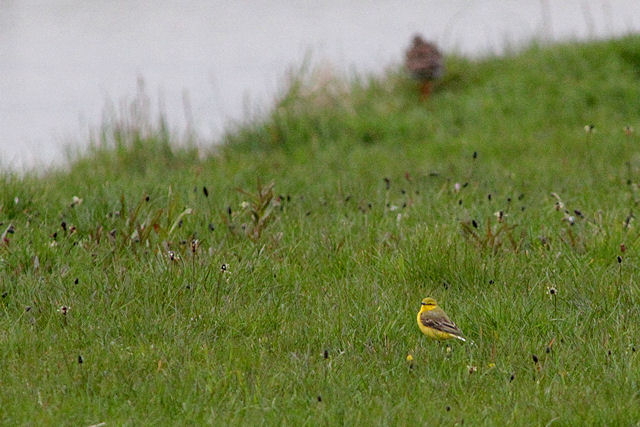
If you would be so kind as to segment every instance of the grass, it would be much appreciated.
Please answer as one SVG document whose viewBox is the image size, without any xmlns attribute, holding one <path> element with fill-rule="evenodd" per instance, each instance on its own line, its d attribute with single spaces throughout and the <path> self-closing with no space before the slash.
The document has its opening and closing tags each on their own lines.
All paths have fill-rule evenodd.
<svg viewBox="0 0 640 427">
<path fill-rule="evenodd" d="M 531 48 L 508 57 L 472 61 L 450 57 L 447 75 L 426 103 L 419 100 L 416 84 L 397 71 L 344 84 L 333 80 L 319 87 L 303 77 L 295 81 L 268 117 L 237 128 L 205 156 L 190 146 L 175 147 L 164 127 L 121 123 L 106 128 L 97 142 L 66 169 L 19 177 L 5 173 L 0 180 L 0 269 L 0 419 L 4 425 L 175 424 L 487 424 L 630 425 L 640 420 L 640 293 L 639 288 L 640 234 L 637 223 L 640 175 L 640 141 L 637 133 L 623 131 L 626 126 L 640 126 L 640 37 L 612 41 Z M 433 295 L 474 344 L 435 344 L 421 335 L 414 320 L 421 298 Z"/>
</svg>

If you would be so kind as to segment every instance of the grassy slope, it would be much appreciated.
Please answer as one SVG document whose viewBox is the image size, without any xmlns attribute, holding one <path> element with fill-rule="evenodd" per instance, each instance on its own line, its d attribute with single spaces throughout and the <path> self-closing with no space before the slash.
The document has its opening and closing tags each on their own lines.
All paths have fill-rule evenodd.
<svg viewBox="0 0 640 427">
<path fill-rule="evenodd" d="M 133 131 L 74 162 L 69 172 L 52 172 L 45 178 L 5 176 L 0 183 L 0 232 L 11 222 L 16 231 L 0 249 L 0 362 L 0 419 L 7 424 L 43 424 L 232 422 L 385 424 L 438 422 L 505 423 L 629 423 L 640 418 L 640 294 L 637 283 L 640 242 L 635 220 L 627 230 L 622 223 L 636 206 L 640 159 L 638 135 L 624 136 L 624 125 L 640 125 L 640 37 L 610 42 L 531 49 L 509 58 L 473 62 L 451 58 L 448 75 L 428 102 L 418 101 L 414 84 L 398 75 L 351 84 L 347 94 L 336 85 L 312 92 L 309 85 L 295 85 L 270 118 L 235 131 L 223 148 L 201 160 L 192 149 L 171 149 L 160 131 L 139 139 Z M 414 322 L 421 297 L 434 295 L 475 345 L 441 345 L 425 340 Z M 275 184 L 275 194 L 284 196 L 257 242 L 242 234 L 242 223 L 252 224 L 240 202 L 251 200 L 235 188 L 255 192 L 257 178 Z M 569 226 L 550 193 L 557 192 L 577 222 Z M 462 231 L 473 219 L 479 226 L 475 237 Z M 230 205 L 236 232 L 230 231 L 225 219 Z M 201 242 L 194 256 L 188 246 L 194 236 Z M 504 227 L 494 240 L 487 237 L 487 220 L 494 232 Z M 498 224 L 493 212 L 506 211 L 505 223 Z M 592 122 L 597 131 L 588 136 L 582 128 Z M 70 207 L 73 195 L 81 197 L 84 203 Z M 66 317 L 57 311 L 63 304 L 71 307 Z M 405 361 L 408 352 L 415 358 L 412 370 Z M 547 293 L 550 286 L 558 290 L 556 301 Z M 455 193 L 454 183 L 469 184 Z M 169 248 L 180 257 L 171 262 Z"/>
</svg>

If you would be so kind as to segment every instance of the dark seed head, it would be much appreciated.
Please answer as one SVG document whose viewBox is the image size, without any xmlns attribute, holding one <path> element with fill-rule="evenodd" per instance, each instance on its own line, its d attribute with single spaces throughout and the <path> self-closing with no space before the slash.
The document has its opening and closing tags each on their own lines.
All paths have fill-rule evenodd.
<svg viewBox="0 0 640 427">
<path fill-rule="evenodd" d="M 514 380 L 515 376 L 514 374 L 511 374 L 510 378 L 510 382 L 512 382 Z"/>
<path fill-rule="evenodd" d="M 8 291 L 7 293 L 6 291 L 2 293 L 2 298 L 6 298 L 8 295 Z"/>
<path fill-rule="evenodd" d="M 493 279 L 492 279 L 490 280 L 489 281 L 490 286 L 491 285 L 495 283 Z"/>
<path fill-rule="evenodd" d="M 478 228 L 478 224 L 475 219 L 473 221 L 472 219 L 472 224 L 474 228 Z"/>
<path fill-rule="evenodd" d="M 64 231 L 67 231 L 67 225 L 65 221 L 62 221 L 61 226 Z"/>
<path fill-rule="evenodd" d="M 322 402 L 322 398 L 319 394 L 317 397 L 318 402 Z"/>
<path fill-rule="evenodd" d="M 75 284 L 77 285 L 79 283 L 79 279 L 77 278 L 75 278 L 74 283 Z"/>
<path fill-rule="evenodd" d="M 477 151 L 474 151 L 473 154 L 473 159 L 476 159 L 478 155 Z"/>
<path fill-rule="evenodd" d="M 492 199 L 492 195 L 490 194 L 489 193 L 487 197 L 490 202 Z"/>
<path fill-rule="evenodd" d="M 537 356 L 538 355 L 533 354 L 532 357 L 532 358 L 534 362 L 535 363 L 537 364 L 539 360 Z"/>
<path fill-rule="evenodd" d="M 210 231 L 214 231 L 215 229 L 215 227 L 213 223 L 209 223 L 208 227 Z"/>
<path fill-rule="evenodd" d="M 149 202 L 150 198 L 147 194 L 145 197 L 145 202 Z"/>
<path fill-rule="evenodd" d="M 622 261 L 622 258 L 619 254 L 617 257 L 618 264 L 619 263 L 623 262 Z"/>
<path fill-rule="evenodd" d="M 205 187 L 207 186 L 203 186 L 203 193 L 205 197 L 208 197 L 209 193 L 207 188 Z"/>
<path fill-rule="evenodd" d="M 548 347 L 547 346 L 546 351 L 547 354 L 550 353 L 551 349 L 552 348 Z"/>
<path fill-rule="evenodd" d="M 81 355 L 78 355 L 78 363 L 81 364 L 83 363 L 83 359 Z"/>
<path fill-rule="evenodd" d="M 328 351 L 329 350 L 325 349 L 323 354 L 324 358 L 324 359 L 328 359 L 329 355 Z"/>
<path fill-rule="evenodd" d="M 449 412 L 451 408 L 449 407 L 451 406 L 446 406 L 446 411 Z"/>
</svg>

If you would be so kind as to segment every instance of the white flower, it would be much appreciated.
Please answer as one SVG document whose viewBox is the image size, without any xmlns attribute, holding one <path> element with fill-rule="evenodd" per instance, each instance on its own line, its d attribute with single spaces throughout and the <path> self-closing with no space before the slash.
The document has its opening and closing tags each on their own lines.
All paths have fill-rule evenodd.
<svg viewBox="0 0 640 427">
<path fill-rule="evenodd" d="M 504 211 L 496 211 L 494 214 L 498 220 L 498 222 L 502 222 L 507 215 Z"/>
</svg>

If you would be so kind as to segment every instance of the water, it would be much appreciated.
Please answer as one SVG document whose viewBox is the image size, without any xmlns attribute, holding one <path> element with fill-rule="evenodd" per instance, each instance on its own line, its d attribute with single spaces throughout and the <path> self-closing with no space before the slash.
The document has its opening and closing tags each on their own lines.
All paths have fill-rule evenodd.
<svg viewBox="0 0 640 427">
<path fill-rule="evenodd" d="M 284 84 L 287 71 L 309 57 L 312 65 L 328 66 L 341 74 L 379 72 L 400 60 L 413 32 L 420 32 L 439 43 L 445 51 L 474 56 L 503 52 L 505 48 L 522 45 L 533 38 L 551 40 L 602 38 L 640 31 L 640 3 L 636 0 L 615 1 L 581 0 L 526 0 L 473 2 L 468 0 L 394 1 L 232 1 L 192 0 L 188 2 L 165 0 L 146 1 L 122 0 L 0 0 L 0 164 L 17 169 L 62 162 L 64 145 L 85 145 L 90 131 L 101 124 L 106 110 L 119 109 L 135 98 L 140 78 L 144 82 L 146 94 L 153 100 L 155 115 L 161 110 L 177 135 L 192 130 L 204 143 L 213 143 L 229 123 L 244 120 L 254 112 L 266 109 Z"/>
</svg>

